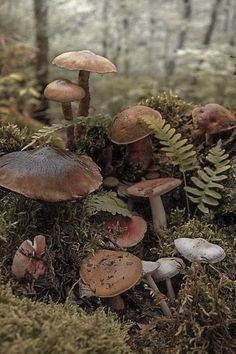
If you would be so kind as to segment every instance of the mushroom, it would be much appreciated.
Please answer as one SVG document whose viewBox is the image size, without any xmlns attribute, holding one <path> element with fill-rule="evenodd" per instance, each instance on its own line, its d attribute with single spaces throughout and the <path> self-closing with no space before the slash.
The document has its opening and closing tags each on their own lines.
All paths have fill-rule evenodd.
<svg viewBox="0 0 236 354">
<path fill-rule="evenodd" d="M 85 91 L 79 85 L 75 84 L 68 80 L 64 80 L 60 79 L 61 80 L 56 80 L 47 85 L 44 91 L 44 94 L 47 99 L 61 103 L 64 119 L 68 121 L 73 121 L 73 116 L 71 102 L 75 101 L 79 101 L 85 97 Z M 74 139 L 74 126 L 66 128 L 67 138 L 67 142 L 66 147 L 70 150 L 74 150 L 76 146 Z"/>
<path fill-rule="evenodd" d="M 70 70 L 79 70 L 79 74 L 78 81 L 79 86 L 83 88 L 85 92 L 85 96 L 80 102 L 78 116 L 88 116 L 90 103 L 89 80 L 90 72 L 99 73 L 114 73 L 118 71 L 115 65 L 105 57 L 98 55 L 88 50 L 83 50 L 81 51 L 64 52 L 53 59 L 52 63 L 61 68 L 64 68 Z M 79 135 L 78 128 L 77 130 L 77 135 Z"/>
<path fill-rule="evenodd" d="M 157 260 L 157 262 L 146 261 L 142 261 L 143 269 L 143 276 L 145 280 L 146 280 L 148 284 L 154 292 L 156 295 L 157 300 L 158 298 L 158 302 L 160 305 L 161 309 L 165 316 L 171 316 L 171 312 L 163 294 L 161 293 L 153 279 L 153 276 L 157 271 L 160 266 L 160 264 Z"/>
<path fill-rule="evenodd" d="M 192 262 L 205 263 L 213 264 L 219 262 L 224 259 L 226 255 L 224 249 L 219 246 L 215 244 L 211 243 L 206 240 L 202 238 L 193 238 L 195 239 L 187 238 L 179 238 L 174 241 L 175 246 L 182 256 L 188 260 Z"/>
<path fill-rule="evenodd" d="M 23 279 L 26 274 L 30 274 L 34 279 L 38 279 L 42 275 L 44 275 L 46 269 L 43 258 L 45 251 L 46 245 L 45 241 L 45 237 L 41 235 L 37 235 L 34 239 L 34 245 L 30 240 L 26 240 L 21 244 L 16 253 L 13 259 L 12 268 L 12 274 L 18 279 Z"/>
<path fill-rule="evenodd" d="M 169 257 L 171 258 L 165 257 L 167 258 L 161 258 L 157 261 L 160 265 L 153 275 L 153 279 L 156 281 L 160 281 L 165 280 L 166 282 L 167 289 L 169 298 L 172 300 L 175 300 L 175 293 L 172 285 L 171 278 L 180 273 L 180 271 L 184 269 L 185 265 L 182 259 L 175 257 Z"/>
<path fill-rule="evenodd" d="M 231 128 L 236 126 L 236 116 L 230 111 L 224 107 L 218 104 L 211 103 L 204 106 L 193 109 L 192 113 L 193 123 L 195 128 L 199 130 L 203 133 L 205 133 L 206 143 L 210 143 L 212 135 L 230 130 Z"/>
<path fill-rule="evenodd" d="M 84 259 L 81 264 L 80 269 L 80 276 L 83 282 L 90 287 L 95 296 L 103 298 L 113 298 L 118 296 L 131 288 L 140 281 L 142 274 L 142 263 L 140 259 L 128 252 L 107 250 L 97 250 L 95 254 Z M 119 307 L 121 300 L 119 297 Z M 116 301 L 115 298 L 113 303 Z"/>
<path fill-rule="evenodd" d="M 57 149 L 50 147 L 46 147 L 29 151 L 13 152 L 0 157 L 0 186 L 21 194 L 27 197 L 51 202 L 64 201 L 78 199 L 98 189 L 102 183 L 102 177 L 98 166 L 87 156 L 78 156 L 70 152 L 61 149 Z"/>
<path fill-rule="evenodd" d="M 112 176 L 108 176 L 104 178 L 103 182 L 103 186 L 107 188 L 113 188 L 118 186 L 120 182 L 119 181 L 116 177 Z"/>
<path fill-rule="evenodd" d="M 110 238 L 114 243 L 120 247 L 126 248 L 134 246 L 140 242 L 143 238 L 147 230 L 147 225 L 145 221 L 142 217 L 134 215 L 131 218 L 120 215 L 116 215 L 110 220 L 106 222 L 105 227 L 110 234 Z"/>
<path fill-rule="evenodd" d="M 161 116 L 159 112 L 145 106 L 134 106 L 123 111 L 115 116 L 113 122 L 110 132 L 110 140 L 116 144 L 123 144 L 128 145 L 128 161 L 131 165 L 135 165 L 140 166 L 143 170 L 147 169 L 151 162 L 152 158 L 152 148 L 151 141 L 149 137 L 151 131 L 142 119 L 143 116 L 150 115 L 160 118 Z"/>
<path fill-rule="evenodd" d="M 163 228 L 165 228 L 167 224 L 166 219 L 166 215 L 163 204 L 161 198 L 162 195 L 169 192 L 180 185 L 182 183 L 180 179 L 172 178 L 157 178 L 159 179 L 146 180 L 139 182 L 128 188 L 128 193 L 133 196 L 144 197 L 148 197 L 151 206 L 152 216 L 154 227 L 157 232 L 161 232 Z"/>
</svg>

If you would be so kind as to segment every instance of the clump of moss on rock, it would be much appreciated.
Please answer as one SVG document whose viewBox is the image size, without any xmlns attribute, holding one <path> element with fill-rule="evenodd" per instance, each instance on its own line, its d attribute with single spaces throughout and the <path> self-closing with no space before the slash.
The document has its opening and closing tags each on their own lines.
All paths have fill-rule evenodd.
<svg viewBox="0 0 236 354">
<path fill-rule="evenodd" d="M 34 303 L 27 299 L 22 300 L 12 295 L 9 289 L 0 285 L 0 312 L 1 322 L 0 331 L 1 353 L 18 354 L 70 353 L 87 354 L 127 354 L 132 352 L 127 343 L 128 337 L 127 331 L 128 327 L 122 327 L 111 313 L 106 314 L 102 309 L 99 309 L 92 314 L 87 314 L 73 305 L 68 304 L 62 305 L 54 304 Z"/>
</svg>

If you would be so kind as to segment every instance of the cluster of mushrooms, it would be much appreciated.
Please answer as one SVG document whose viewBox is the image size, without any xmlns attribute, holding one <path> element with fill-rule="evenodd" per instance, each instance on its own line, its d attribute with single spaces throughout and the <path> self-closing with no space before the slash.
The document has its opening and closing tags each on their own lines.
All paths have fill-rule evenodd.
<svg viewBox="0 0 236 354">
<path fill-rule="evenodd" d="M 100 169 L 97 165 L 89 156 L 83 155 L 79 156 L 72 152 L 76 148 L 80 135 L 80 128 L 68 127 L 67 132 L 67 150 L 46 147 L 32 150 L 14 152 L 0 156 L 0 186 L 33 199 L 51 202 L 67 201 L 80 199 L 102 187 L 117 187 L 117 193 L 122 196 L 149 198 L 154 228 L 159 235 L 167 225 L 166 216 L 161 196 L 180 186 L 182 180 L 175 178 L 156 178 L 155 174 L 146 179 L 122 189 L 114 176 L 108 176 L 103 180 Z M 116 215 L 106 222 L 105 229 L 111 241 L 107 244 L 109 249 L 101 249 L 83 260 L 80 267 L 81 289 L 87 285 L 86 295 L 104 298 L 111 298 L 114 307 L 121 309 L 125 306 L 123 300 L 120 295 L 137 284 L 142 280 L 148 284 L 158 298 L 158 302 L 164 314 L 170 316 L 171 312 L 165 297 L 159 290 L 157 285 L 158 281 L 166 281 L 167 291 L 170 301 L 175 300 L 175 293 L 171 283 L 171 278 L 175 276 L 186 267 L 181 257 L 161 258 L 154 262 L 143 260 L 124 250 L 137 244 L 143 239 L 147 230 L 147 223 L 140 215 L 134 215 L 130 218 Z M 45 95 L 48 99 L 60 102 L 66 120 L 73 120 L 73 115 L 71 103 L 75 101 L 80 101 L 78 116 L 88 117 L 90 100 L 89 83 L 90 72 L 102 73 L 117 72 L 115 65 L 105 58 L 88 51 L 62 53 L 53 60 L 53 64 L 66 69 L 79 71 L 78 84 L 62 79 L 53 81 L 45 89 Z M 141 166 L 143 170 L 151 171 L 152 153 L 152 147 L 150 137 L 151 132 L 142 120 L 142 116 L 150 114 L 160 118 L 160 113 L 146 106 L 134 106 L 123 111 L 114 118 L 110 133 L 110 138 L 113 143 L 127 145 L 127 156 L 129 164 Z M 14 257 L 12 267 L 12 274 L 18 279 L 22 279 L 29 273 L 34 280 L 44 276 L 47 271 L 47 264 L 45 256 L 46 246 L 46 238 L 42 235 L 36 235 L 33 243 L 27 239 L 21 244 Z M 216 104 L 210 104 L 193 110 L 193 121 L 195 128 L 204 133 L 208 142 L 212 135 L 230 129 L 236 121 L 235 116 L 228 109 Z M 175 242 L 175 246 L 181 255 L 190 262 L 213 263 L 221 261 L 225 256 L 224 250 L 220 247 L 200 238 L 191 239 L 187 238 L 178 238 Z"/>
</svg>

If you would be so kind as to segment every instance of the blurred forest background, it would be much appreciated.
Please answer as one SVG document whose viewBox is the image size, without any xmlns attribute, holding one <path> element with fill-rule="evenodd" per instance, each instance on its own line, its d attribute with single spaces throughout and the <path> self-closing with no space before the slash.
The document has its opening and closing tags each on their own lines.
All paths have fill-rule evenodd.
<svg viewBox="0 0 236 354">
<path fill-rule="evenodd" d="M 44 115 L 48 105 L 41 95 L 47 83 L 56 78 L 67 78 L 77 81 L 77 73 L 65 71 L 49 64 L 55 56 L 66 51 L 89 49 L 108 58 L 118 66 L 118 74 L 104 75 L 92 75 L 92 113 L 108 113 L 113 115 L 118 111 L 137 102 L 141 98 L 157 94 L 166 89 L 171 89 L 184 99 L 198 103 L 215 102 L 235 108 L 235 77 L 236 7 L 236 0 L 99 0 L 20 0 L 0 0 L 0 115 L 20 115 L 26 122 L 32 115 L 45 123 L 50 116 L 54 119 L 57 115 L 57 105 L 50 106 L 49 115 Z"/>
</svg>

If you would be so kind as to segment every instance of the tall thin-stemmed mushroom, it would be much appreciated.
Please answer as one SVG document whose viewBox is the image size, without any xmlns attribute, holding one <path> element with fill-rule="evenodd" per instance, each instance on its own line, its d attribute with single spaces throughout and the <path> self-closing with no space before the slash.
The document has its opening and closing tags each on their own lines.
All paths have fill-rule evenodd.
<svg viewBox="0 0 236 354">
<path fill-rule="evenodd" d="M 62 79 L 58 80 L 55 80 L 47 85 L 44 91 L 44 94 L 47 99 L 61 103 L 64 117 L 65 120 L 71 121 L 73 120 L 73 116 L 71 102 L 76 101 L 81 101 L 85 96 L 85 91 L 79 85 L 75 84 L 68 80 Z M 76 146 L 74 139 L 74 126 L 66 128 L 67 137 L 67 141 L 66 146 L 71 151 L 75 150 Z"/>
<path fill-rule="evenodd" d="M 106 73 L 114 73 L 118 71 L 115 65 L 105 57 L 98 55 L 88 50 L 84 50 L 80 51 L 64 52 L 53 59 L 52 63 L 61 68 L 64 68 L 70 70 L 75 70 L 79 71 L 78 82 L 79 86 L 83 88 L 85 92 L 85 96 L 80 102 L 78 114 L 80 116 L 88 116 L 90 104 L 90 99 L 89 82 L 90 72 L 103 74 Z M 80 133 L 77 128 L 77 140 Z"/>
</svg>

